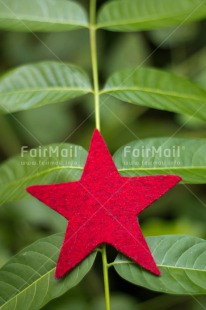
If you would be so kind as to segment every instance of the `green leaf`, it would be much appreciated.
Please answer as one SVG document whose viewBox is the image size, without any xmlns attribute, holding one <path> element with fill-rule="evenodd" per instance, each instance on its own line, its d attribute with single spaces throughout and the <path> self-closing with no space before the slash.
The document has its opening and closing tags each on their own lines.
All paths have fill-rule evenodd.
<svg viewBox="0 0 206 310">
<path fill-rule="evenodd" d="M 61 0 L 0 0 L 0 29 L 6 29 L 16 31 L 32 32 L 33 31 L 66 31 L 76 29 L 83 27 L 88 27 L 88 22 L 86 14 L 79 4 L 77 4 L 71 1 Z"/>
<path fill-rule="evenodd" d="M 102 28 L 114 31 L 133 31 L 148 30 L 152 29 L 197 21 L 206 17 L 206 3 L 202 0 L 183 0 L 179 1 L 169 0 L 120 0 L 112 1 L 104 5 L 99 14 L 98 21 L 98 28 Z"/>
<path fill-rule="evenodd" d="M 177 235 L 173 235 L 169 236 L 148 237 L 147 240 L 149 246 L 157 265 L 161 272 L 161 276 L 159 277 L 152 274 L 143 269 L 122 255 L 118 255 L 114 263 L 114 266 L 119 275 L 131 283 L 142 286 L 151 290 L 173 294 L 183 294 L 187 295 L 206 294 L 206 241 L 200 238 Z"/>
<path fill-rule="evenodd" d="M 105 88 L 100 94 L 109 94 L 117 98 L 130 103 L 149 107 L 157 109 L 170 111 L 194 116 L 200 119 L 206 120 L 206 91 L 195 84 L 183 78 L 167 72 L 149 68 L 141 68 L 137 69 L 129 69 L 118 72 L 112 75 L 107 82 Z"/>
<path fill-rule="evenodd" d="M 21 150 L 21 154 L 8 160 L 0 166 L 0 203 L 3 204 L 10 201 L 13 201 L 29 197 L 26 191 L 26 187 L 35 184 L 44 184 L 65 182 L 80 179 L 87 155 L 87 152 L 82 147 L 70 144 L 53 144 L 46 146 L 30 150 L 30 151 L 25 147 Z"/>
<path fill-rule="evenodd" d="M 11 71 L 0 78 L 0 113 L 8 113 L 23 110 L 39 107 L 43 105 L 65 101 L 82 95 L 91 92 L 91 88 L 89 80 L 85 72 L 73 65 L 59 63 L 57 62 L 44 62 L 36 64 L 23 66 Z"/>
<path fill-rule="evenodd" d="M 41 308 L 51 300 L 60 296 L 73 287 L 77 285 L 90 270 L 94 262 L 96 256 L 96 252 L 93 253 L 75 268 L 65 277 L 57 281 L 54 277 L 54 272 L 59 252 L 63 239 L 63 234 L 57 234 L 46 238 L 41 239 L 26 248 L 14 257 L 5 265 L 0 270 L 0 310 L 23 310 L 37 310 Z"/>
<path fill-rule="evenodd" d="M 173 174 L 181 176 L 184 183 L 206 183 L 206 159 L 205 155 L 206 151 L 206 139 L 164 138 L 151 138 L 138 141 L 134 141 L 120 148 L 114 155 L 114 161 L 121 175 L 128 176 L 140 176 L 166 174 Z"/>
</svg>

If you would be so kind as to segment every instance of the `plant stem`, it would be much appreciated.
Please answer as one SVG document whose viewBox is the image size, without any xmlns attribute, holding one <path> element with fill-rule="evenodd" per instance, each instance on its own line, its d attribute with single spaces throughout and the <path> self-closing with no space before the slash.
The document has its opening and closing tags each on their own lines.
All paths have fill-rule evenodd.
<svg viewBox="0 0 206 310">
<path fill-rule="evenodd" d="M 96 0 L 90 0 L 90 38 L 91 53 L 92 65 L 93 78 L 94 88 L 94 95 L 95 115 L 95 119 L 96 127 L 100 132 L 100 104 L 99 95 L 100 97 L 99 90 L 99 83 L 98 66 L 97 51 L 96 24 Z M 105 296 L 106 310 L 110 310 L 110 294 L 109 285 L 108 266 L 107 259 L 106 244 L 102 245 L 102 250 L 98 250 L 100 251 L 102 256 L 103 272 L 104 284 Z"/>
<path fill-rule="evenodd" d="M 110 310 L 110 298 L 109 281 L 108 270 L 107 257 L 106 248 L 106 244 L 104 244 L 102 248 L 102 258 L 103 270 L 104 286 L 105 294 L 106 310 Z"/>
<path fill-rule="evenodd" d="M 100 109 L 99 90 L 99 84 L 98 69 L 97 50 L 96 30 L 96 0 L 90 0 L 90 28 L 89 26 L 90 32 L 90 41 L 91 51 L 92 67 L 93 75 L 94 91 L 94 95 L 95 113 L 95 119 L 96 127 L 100 132 Z"/>
</svg>

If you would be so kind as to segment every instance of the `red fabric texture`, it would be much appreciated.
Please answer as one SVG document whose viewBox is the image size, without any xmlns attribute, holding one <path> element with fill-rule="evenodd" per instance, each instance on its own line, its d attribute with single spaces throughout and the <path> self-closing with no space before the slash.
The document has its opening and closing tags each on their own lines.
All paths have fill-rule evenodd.
<svg viewBox="0 0 206 310">
<path fill-rule="evenodd" d="M 62 277 L 84 259 L 97 247 L 102 243 L 106 243 L 111 245 L 138 264 L 156 275 L 160 274 L 146 242 L 143 236 L 136 216 L 152 203 L 159 198 L 180 181 L 180 177 L 173 175 L 166 175 L 139 177 L 124 177 L 120 176 L 104 141 L 98 130 L 95 130 L 92 139 L 88 156 L 81 179 L 79 181 L 47 185 L 36 185 L 28 187 L 27 191 L 32 195 L 62 215 L 69 221 L 56 268 L 55 276 L 58 278 Z"/>
</svg>

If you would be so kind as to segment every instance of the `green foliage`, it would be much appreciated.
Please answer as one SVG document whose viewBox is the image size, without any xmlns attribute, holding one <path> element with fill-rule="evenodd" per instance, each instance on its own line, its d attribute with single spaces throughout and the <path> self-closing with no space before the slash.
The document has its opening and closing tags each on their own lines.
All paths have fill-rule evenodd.
<svg viewBox="0 0 206 310">
<path fill-rule="evenodd" d="M 0 113 L 8 113 L 42 106 L 48 104 L 62 102 L 82 95 L 91 92 L 91 86 L 87 76 L 82 69 L 80 69 L 73 65 L 66 64 L 55 62 L 44 62 L 36 64 L 23 66 L 8 73 L 1 77 L 0 82 Z"/>
<path fill-rule="evenodd" d="M 0 276 L 1 280 L 0 285 L 0 309 L 5 310 L 5 309 L 22 310 L 32 309 L 33 310 L 40 309 L 51 300 L 60 296 L 73 287 L 76 286 L 89 271 L 94 263 L 96 252 L 93 253 L 73 270 L 68 276 L 61 280 L 56 280 L 54 277 L 54 272 L 59 252 L 63 239 L 63 234 L 56 234 L 38 241 L 26 248 L 6 263 L 0 270 Z"/>
<path fill-rule="evenodd" d="M 64 144 L 60 145 L 56 144 L 38 148 L 30 151 L 26 149 L 22 149 L 22 154 L 10 159 L 0 167 L 0 197 L 1 204 L 11 201 L 18 200 L 27 197 L 25 188 L 32 184 L 42 183 L 42 184 L 72 181 L 79 179 L 86 159 L 87 153 L 82 147 L 69 144 Z"/>
<path fill-rule="evenodd" d="M 110 30 L 117 31 L 132 31 L 149 30 L 162 27 L 191 22 L 197 20 L 204 18 L 206 15 L 206 6 L 205 2 L 198 0 L 194 0 L 190 1 L 186 0 L 182 0 L 177 2 L 173 0 L 164 0 L 164 2 L 160 0 L 151 1 L 149 0 L 140 1 L 138 0 L 120 0 L 116 1 L 112 1 L 105 5 L 102 9 L 99 14 L 98 23 L 98 27 Z"/>
<path fill-rule="evenodd" d="M 147 241 L 156 262 L 161 272 L 161 276 L 157 277 L 146 271 L 130 261 L 125 257 L 119 254 L 114 263 L 115 268 L 119 275 L 128 281 L 137 285 L 139 285 L 155 291 L 163 292 L 173 294 L 186 294 L 190 295 L 201 294 L 206 294 L 206 267 L 205 263 L 206 255 L 206 241 L 202 239 L 187 236 L 176 235 L 172 236 L 166 236 L 148 237 Z"/>
<path fill-rule="evenodd" d="M 145 139 L 138 141 L 134 141 L 120 148 L 114 155 L 114 161 L 120 173 L 125 176 L 139 176 L 165 174 L 175 174 L 181 176 L 184 183 L 199 183 L 206 184 L 206 166 L 205 153 L 206 139 L 188 139 L 167 137 L 169 138 L 155 138 Z"/>
<path fill-rule="evenodd" d="M 123 101 L 158 109 L 191 115 L 201 119 L 206 120 L 206 91 L 193 83 L 183 78 L 174 75 L 174 74 L 150 68 L 135 68 L 116 73 L 110 77 L 106 84 L 105 89 L 102 93 L 111 95 Z"/>
<path fill-rule="evenodd" d="M 16 31 L 22 31 L 26 32 L 37 31 L 66 31 L 88 26 L 87 16 L 82 8 L 77 4 L 71 1 L 61 0 L 58 1 L 54 0 L 43 0 L 45 1 L 37 0 L 21 0 L 21 2 L 14 0 L 8 0 L 0 2 L 0 28 L 5 29 Z"/>
</svg>

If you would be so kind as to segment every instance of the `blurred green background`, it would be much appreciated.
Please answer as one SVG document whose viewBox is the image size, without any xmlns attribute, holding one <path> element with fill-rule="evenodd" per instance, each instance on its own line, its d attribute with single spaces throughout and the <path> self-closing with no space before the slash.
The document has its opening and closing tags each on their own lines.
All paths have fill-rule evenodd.
<svg viewBox="0 0 206 310">
<path fill-rule="evenodd" d="M 98 52 L 100 79 L 102 85 L 110 74 L 119 69 L 128 67 L 151 66 L 168 70 L 187 77 L 195 81 L 206 88 L 206 21 L 190 25 L 138 33 L 117 33 L 102 31 L 98 31 Z M 32 110 L 12 114 L 0 117 L 0 157 L 2 161 L 20 152 L 21 146 L 26 145 L 31 148 L 52 143 L 68 142 L 78 144 L 88 149 L 89 144 L 94 126 L 94 109 L 92 96 L 88 95 L 68 103 L 55 104 Z M 171 136 L 182 137 L 206 137 L 206 124 L 193 118 L 136 106 L 121 102 L 111 97 L 103 97 L 101 104 L 101 114 L 102 132 L 112 154 L 122 145 L 138 138 Z M 87 30 L 79 30 L 74 32 L 45 34 L 41 33 L 31 34 L 4 32 L 0 31 L 0 75 L 8 70 L 23 64 L 39 62 L 45 60 L 57 60 L 77 64 L 91 73 L 89 38 Z M 205 186 L 179 185 L 141 215 L 139 220 L 145 236 L 168 234 L 186 234 L 206 238 L 206 197 Z M 66 223 L 63 218 L 31 197 L 27 201 L 8 204 L 0 209 L 0 261 L 1 265 L 10 257 L 26 246 L 39 238 L 64 230 Z M 133 286 L 122 279 L 111 269 L 110 278 L 113 310 L 144 310 L 148 309 L 157 310 L 177 309 L 200 310 L 206 303 L 206 297 L 198 297 L 172 296 L 151 292 L 139 287 Z M 50 303 L 44 309 L 54 310 L 75 309 L 73 310 L 104 309 L 103 284 L 101 265 L 101 260 L 97 259 L 96 265 L 79 286 L 73 289 L 61 298 Z M 114 249 L 109 249 L 109 260 L 113 259 L 116 253 Z M 82 4 L 87 8 L 89 2 L 81 0 Z"/>
</svg>

